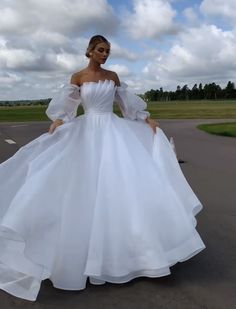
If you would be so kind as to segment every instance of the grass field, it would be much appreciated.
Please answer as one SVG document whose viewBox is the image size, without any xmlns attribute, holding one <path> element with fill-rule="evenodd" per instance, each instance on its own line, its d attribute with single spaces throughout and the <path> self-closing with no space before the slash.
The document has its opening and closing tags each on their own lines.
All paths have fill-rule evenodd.
<svg viewBox="0 0 236 309">
<path fill-rule="evenodd" d="M 164 119 L 209 119 L 213 118 L 218 119 L 229 119 L 236 118 L 236 100 L 232 101 L 187 101 L 165 102 L 152 102 L 148 103 L 148 110 L 151 114 L 151 118 Z M 4 107 L 0 107 L 0 121 L 2 122 L 41 121 L 45 121 L 49 120 L 45 113 L 46 106 L 28 106 Z M 116 105 L 113 111 L 120 116 L 121 114 L 118 107 Z M 77 115 L 83 114 L 83 110 L 82 106 L 79 106 Z"/>
<path fill-rule="evenodd" d="M 236 118 L 236 100 L 232 101 L 183 101 L 169 102 L 171 103 L 166 102 L 160 103 L 152 102 L 148 104 L 148 108 L 153 118 L 166 119 L 213 119 L 211 118 L 220 119 L 229 119 Z"/>
<path fill-rule="evenodd" d="M 236 137 L 236 123 L 234 122 L 230 122 L 232 123 L 227 123 L 209 124 L 201 124 L 196 127 L 208 133 L 213 134 L 225 136 Z"/>
</svg>

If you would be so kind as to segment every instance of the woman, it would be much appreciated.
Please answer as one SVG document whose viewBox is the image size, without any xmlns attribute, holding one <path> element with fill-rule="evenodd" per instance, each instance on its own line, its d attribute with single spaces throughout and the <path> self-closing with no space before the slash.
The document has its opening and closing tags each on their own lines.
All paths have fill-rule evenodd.
<svg viewBox="0 0 236 309">
<path fill-rule="evenodd" d="M 105 69 L 101 68 L 101 64 L 105 63 L 110 53 L 110 44 L 107 39 L 102 36 L 98 35 L 91 38 L 89 45 L 87 49 L 86 55 L 90 60 L 88 66 L 83 70 L 79 72 L 72 75 L 71 80 L 71 84 L 80 85 L 87 81 L 89 82 L 94 81 L 94 82 L 104 80 L 113 80 L 116 86 L 120 86 L 120 82 L 118 77 L 116 73 Z M 154 133 L 157 132 L 155 128 L 159 125 L 157 121 L 147 116 L 146 121 L 154 131 Z M 56 119 L 50 127 L 49 133 L 53 133 L 56 127 L 64 123 L 62 119 Z"/>
<path fill-rule="evenodd" d="M 170 266 L 189 258 L 206 248 L 195 228 L 197 223 L 195 217 L 203 207 L 184 177 L 170 143 L 156 121 L 150 118 L 144 100 L 130 92 L 125 84 L 120 82 L 117 73 L 100 68 L 110 54 L 110 44 L 102 35 L 91 37 L 86 54 L 89 59 L 89 64 L 85 69 L 72 75 L 70 84 L 64 86 L 59 96 L 52 99 L 46 111 L 49 118 L 53 120 L 48 133 L 43 134 L 18 150 L 16 154 L 0 165 L 0 288 L 15 296 L 33 301 L 37 298 L 41 283 L 44 279 L 50 279 L 56 288 L 71 290 L 84 290 L 88 277 L 91 284 L 104 284 L 105 282 L 122 283 L 139 276 L 158 277 L 170 274 Z M 124 118 L 113 113 L 113 101 L 118 103 Z M 76 117 L 77 108 L 81 103 L 85 114 Z"/>
</svg>

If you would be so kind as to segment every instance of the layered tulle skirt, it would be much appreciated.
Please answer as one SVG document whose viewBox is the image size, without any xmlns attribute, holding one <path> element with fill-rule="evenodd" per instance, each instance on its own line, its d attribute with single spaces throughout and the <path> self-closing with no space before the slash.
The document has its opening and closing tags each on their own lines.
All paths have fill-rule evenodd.
<svg viewBox="0 0 236 309">
<path fill-rule="evenodd" d="M 201 251 L 205 246 L 196 229 L 196 215 L 203 207 L 183 175 L 175 155 L 167 138 L 160 127 L 155 135 L 149 125 L 143 121 L 134 121 L 122 118 L 113 113 L 86 113 L 58 127 L 53 134 L 45 133 L 19 149 L 14 155 L 0 165 L 0 288 L 16 296 L 30 300 L 36 300 L 42 280 L 49 278 L 55 287 L 70 290 L 80 290 L 85 288 L 88 277 L 91 283 L 100 284 L 105 282 L 122 283 L 139 276 L 158 277 L 170 274 L 170 266 L 187 259 Z"/>
</svg>

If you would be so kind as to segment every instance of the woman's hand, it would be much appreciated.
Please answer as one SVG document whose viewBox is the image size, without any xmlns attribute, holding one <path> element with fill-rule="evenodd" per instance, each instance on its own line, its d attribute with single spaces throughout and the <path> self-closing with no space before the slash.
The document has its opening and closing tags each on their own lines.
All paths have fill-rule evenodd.
<svg viewBox="0 0 236 309">
<path fill-rule="evenodd" d="M 153 130 L 154 132 L 155 134 L 156 132 L 156 128 L 160 126 L 159 125 L 158 121 L 149 117 L 148 116 L 145 120 L 150 126 Z"/>
<path fill-rule="evenodd" d="M 57 127 L 63 124 L 64 123 L 62 119 L 56 119 L 50 126 L 48 131 L 51 135 L 53 133 L 56 128 Z"/>
</svg>

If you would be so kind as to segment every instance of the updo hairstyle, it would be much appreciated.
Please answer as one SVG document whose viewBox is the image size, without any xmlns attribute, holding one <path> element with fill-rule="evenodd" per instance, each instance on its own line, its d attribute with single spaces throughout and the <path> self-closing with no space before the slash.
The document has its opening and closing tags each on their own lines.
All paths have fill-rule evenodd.
<svg viewBox="0 0 236 309">
<path fill-rule="evenodd" d="M 101 35 L 96 35 L 92 37 L 89 42 L 86 52 L 86 57 L 90 58 L 89 52 L 90 53 L 95 48 L 97 44 L 101 43 L 105 43 L 109 45 L 110 47 L 110 42 L 104 37 Z"/>
</svg>

